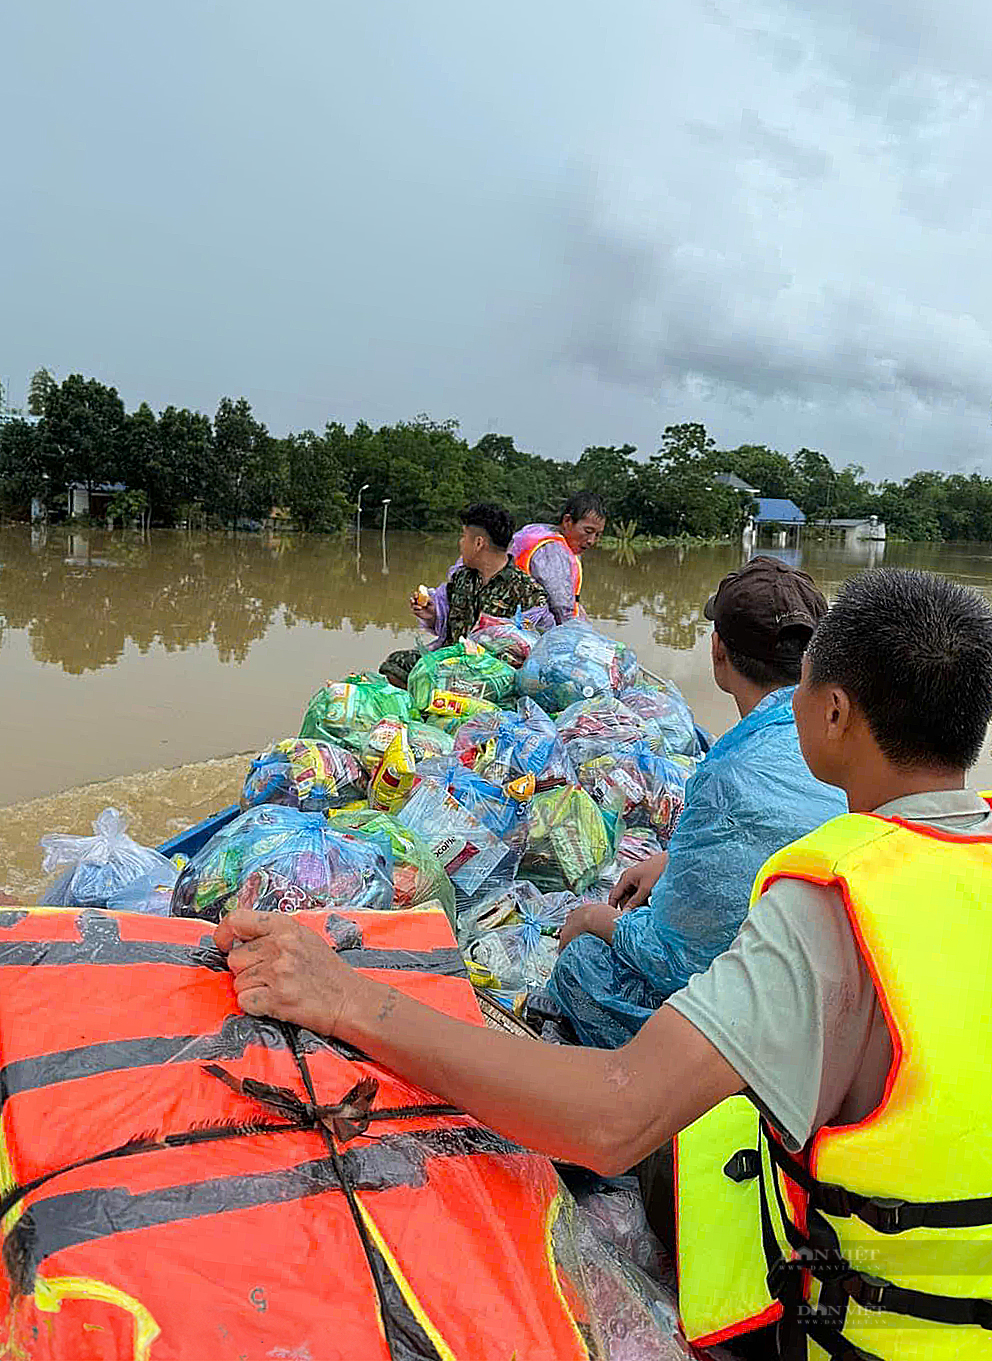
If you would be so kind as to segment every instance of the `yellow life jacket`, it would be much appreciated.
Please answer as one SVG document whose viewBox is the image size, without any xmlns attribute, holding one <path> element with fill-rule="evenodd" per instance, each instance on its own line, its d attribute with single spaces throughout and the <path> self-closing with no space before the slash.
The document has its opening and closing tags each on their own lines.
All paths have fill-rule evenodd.
<svg viewBox="0 0 992 1361">
<path fill-rule="evenodd" d="M 771 857 L 756 878 L 751 904 L 779 877 L 837 886 L 884 1011 L 892 1041 L 893 1060 L 880 1104 L 857 1125 L 822 1127 L 800 1158 L 789 1154 L 751 1104 L 739 1096 L 709 1112 L 680 1136 L 677 1144 L 680 1304 L 688 1337 L 706 1342 L 729 1337 L 767 1322 L 781 1305 L 780 1354 L 783 1358 L 877 1358 L 904 1361 L 992 1358 L 992 1118 L 986 1090 L 992 1065 L 992 1026 L 989 1022 L 992 927 L 992 837 L 949 835 L 925 826 L 869 815 L 843 815 Z"/>
</svg>

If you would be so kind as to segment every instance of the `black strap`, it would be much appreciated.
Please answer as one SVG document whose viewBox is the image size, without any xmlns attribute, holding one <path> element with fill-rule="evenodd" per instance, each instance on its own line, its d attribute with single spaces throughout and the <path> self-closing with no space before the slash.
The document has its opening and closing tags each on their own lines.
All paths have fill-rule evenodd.
<svg viewBox="0 0 992 1361">
<path fill-rule="evenodd" d="M 864 1308 L 951 1326 L 977 1326 L 992 1332 L 992 1301 L 981 1298 L 961 1298 L 908 1289 L 855 1269 L 844 1258 L 828 1224 L 823 1226 L 834 1240 L 829 1244 L 800 1233 L 787 1214 L 777 1177 L 773 1173 L 773 1183 L 787 1240 L 798 1256 L 792 1261 L 785 1260 L 775 1238 L 767 1203 L 763 1165 L 760 1175 L 762 1211 L 762 1235 L 767 1261 L 772 1248 L 768 1282 L 770 1291 L 789 1309 L 797 1297 L 797 1285 L 804 1267 L 834 1296 L 842 1294 Z M 762 1134 L 773 1164 L 790 1176 L 799 1166 L 762 1127 Z M 815 1311 L 811 1311 L 807 1331 L 813 1336 L 812 1327 L 826 1327 L 833 1337 L 843 1342 L 840 1319 L 817 1320 Z M 805 1190 L 802 1181 L 796 1176 L 795 1181 Z M 766 1237 L 766 1221 L 771 1244 Z M 800 1168 L 804 1177 L 813 1180 Z"/>
<path fill-rule="evenodd" d="M 943 1229 L 992 1226 L 992 1197 L 930 1202 L 917 1202 L 862 1195 L 835 1184 L 821 1181 L 812 1176 L 799 1160 L 790 1155 L 773 1137 L 767 1140 L 771 1157 L 782 1172 L 808 1195 L 811 1203 L 828 1215 L 841 1218 L 856 1217 L 878 1233 L 895 1234 L 918 1228 Z"/>
<path fill-rule="evenodd" d="M 853 1270 L 841 1280 L 842 1287 L 852 1300 L 868 1310 L 901 1315 L 946 1325 L 976 1326 L 992 1332 L 992 1301 L 980 1298 L 965 1298 L 933 1294 L 900 1287 L 883 1279 Z"/>
</svg>

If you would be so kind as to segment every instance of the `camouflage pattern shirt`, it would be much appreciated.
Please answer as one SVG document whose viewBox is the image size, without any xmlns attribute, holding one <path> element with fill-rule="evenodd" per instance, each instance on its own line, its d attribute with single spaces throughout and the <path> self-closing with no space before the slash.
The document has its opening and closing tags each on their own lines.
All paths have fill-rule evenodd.
<svg viewBox="0 0 992 1361">
<path fill-rule="evenodd" d="M 518 608 L 525 610 L 549 606 L 545 590 L 532 576 L 521 570 L 508 559 L 506 566 L 484 583 L 478 571 L 464 566 L 456 570 L 447 583 L 448 617 L 444 643 L 449 646 L 471 631 L 482 614 L 512 619 Z"/>
</svg>

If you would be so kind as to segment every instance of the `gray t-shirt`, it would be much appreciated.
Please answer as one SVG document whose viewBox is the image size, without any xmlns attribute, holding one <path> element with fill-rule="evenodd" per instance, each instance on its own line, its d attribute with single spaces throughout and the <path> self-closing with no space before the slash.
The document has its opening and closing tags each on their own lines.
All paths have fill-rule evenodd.
<svg viewBox="0 0 992 1361">
<path fill-rule="evenodd" d="M 874 985 L 854 938 L 839 891 L 798 880 L 779 879 L 755 903 L 731 947 L 667 1001 L 711 1042 L 747 1084 L 749 1094 L 797 1149 L 822 1125 L 855 1122 L 867 1116 L 880 1102 L 892 1059 L 891 1041 Z M 992 834 L 992 811 L 975 791 L 955 790 L 905 796 L 877 808 L 876 813 L 928 825 L 951 834 Z"/>
</svg>

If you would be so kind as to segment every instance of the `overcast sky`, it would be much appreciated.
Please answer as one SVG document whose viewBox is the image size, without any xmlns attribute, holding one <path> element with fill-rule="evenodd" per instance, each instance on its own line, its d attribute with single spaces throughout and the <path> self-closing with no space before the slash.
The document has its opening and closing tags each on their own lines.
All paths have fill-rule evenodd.
<svg viewBox="0 0 992 1361">
<path fill-rule="evenodd" d="M 221 395 L 246 395 L 274 433 L 344 421 L 456 416 L 471 439 L 493 428 L 548 456 L 576 456 L 586 444 L 630 442 L 652 453 L 667 422 L 701 419 L 724 447 L 752 440 L 790 451 L 806 444 L 882 478 L 928 467 L 992 472 L 992 126 L 992 21 L 987 0 L 596 0 L 506 0 L 483 7 L 458 0 L 349 4 L 336 0 L 172 0 L 165 6 L 122 0 L 12 0 L 0 31 L 3 138 L 0 216 L 0 373 L 21 403 L 33 369 L 86 373 L 116 385 L 130 409 L 141 400 L 213 411 Z"/>
</svg>

